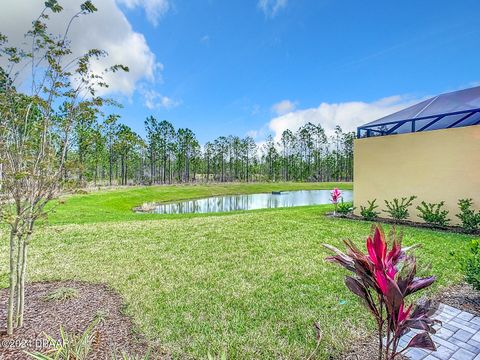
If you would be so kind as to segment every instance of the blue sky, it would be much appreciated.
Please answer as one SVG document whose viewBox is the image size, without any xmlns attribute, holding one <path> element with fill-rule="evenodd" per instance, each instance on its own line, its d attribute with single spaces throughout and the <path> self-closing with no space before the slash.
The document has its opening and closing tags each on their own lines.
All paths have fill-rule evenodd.
<svg viewBox="0 0 480 360">
<path fill-rule="evenodd" d="M 287 127 L 294 128 L 308 121 L 320 123 L 329 131 L 336 122 L 349 131 L 359 124 L 399 109 L 427 96 L 475 85 L 480 79 L 478 72 L 480 29 L 478 22 L 480 2 L 476 0 L 449 1 L 445 0 L 400 1 L 274 0 L 99 0 L 99 4 L 123 13 L 129 25 L 122 23 L 127 34 L 135 34 L 145 56 L 137 61 L 134 47 L 126 43 L 120 46 L 125 51 L 114 59 L 125 60 L 133 71 L 128 89 L 113 94 L 126 105 L 118 111 L 126 123 L 143 135 L 143 119 L 151 114 L 160 119 L 167 119 L 177 127 L 190 127 L 202 142 L 225 134 L 252 135 L 260 142 L 270 133 L 277 135 Z M 102 44 L 115 41 L 114 36 L 120 24 L 96 31 L 94 37 L 105 38 Z M 101 19 L 107 19 L 114 10 L 104 10 Z"/>
</svg>

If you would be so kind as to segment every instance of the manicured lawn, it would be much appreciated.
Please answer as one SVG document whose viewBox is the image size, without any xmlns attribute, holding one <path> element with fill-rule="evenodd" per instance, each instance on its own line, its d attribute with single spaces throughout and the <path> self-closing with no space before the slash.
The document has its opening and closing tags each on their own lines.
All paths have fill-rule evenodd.
<svg viewBox="0 0 480 360">
<path fill-rule="evenodd" d="M 351 238 L 361 245 L 370 229 L 371 223 L 327 218 L 325 214 L 332 206 L 316 206 L 233 213 L 216 216 L 152 216 L 130 214 L 130 208 L 144 201 L 181 199 L 219 193 L 253 192 L 292 188 L 322 188 L 317 184 L 259 185 L 212 187 L 190 186 L 124 190 L 69 197 L 49 222 L 64 225 L 52 225 L 39 228 L 30 250 L 30 281 L 68 279 L 107 283 L 123 295 L 127 304 L 126 311 L 133 318 L 138 330 L 159 344 L 176 358 L 205 358 L 208 352 L 218 354 L 225 351 L 230 359 L 295 359 L 307 357 L 315 346 L 314 321 L 320 322 L 324 336 L 318 359 L 327 359 L 361 336 L 364 324 L 373 329 L 368 315 L 355 298 L 346 291 L 343 282 L 344 271 L 324 260 L 327 252 L 320 244 L 329 243 L 342 247 L 341 238 Z M 438 275 L 438 283 L 433 289 L 461 280 L 460 261 L 466 252 L 469 236 L 418 229 L 405 228 L 404 244 L 420 243 L 424 246 L 417 251 L 420 265 L 432 264 L 429 272 Z M 7 285 L 7 261 L 6 240 L 1 247 L 1 287 Z"/>
<path fill-rule="evenodd" d="M 99 222 L 114 221 L 158 219 L 159 215 L 151 214 L 134 214 L 132 209 L 146 202 L 165 202 L 230 194 L 243 194 L 262 193 L 274 191 L 295 190 L 331 189 L 336 186 L 342 189 L 352 189 L 352 183 L 237 183 L 235 184 L 183 185 L 140 187 L 134 187 L 103 191 L 95 191 L 84 195 L 66 196 L 61 199 L 62 204 L 58 206 L 58 201 L 51 202 L 56 210 L 49 217 L 49 224 Z M 171 214 L 170 218 L 179 216 Z M 183 219 L 186 215 L 180 215 Z"/>
</svg>

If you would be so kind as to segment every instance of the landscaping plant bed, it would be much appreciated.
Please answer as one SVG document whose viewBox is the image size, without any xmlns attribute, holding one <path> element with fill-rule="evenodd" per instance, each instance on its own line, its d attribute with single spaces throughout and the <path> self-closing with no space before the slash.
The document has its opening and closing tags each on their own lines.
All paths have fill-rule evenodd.
<svg viewBox="0 0 480 360">
<path fill-rule="evenodd" d="M 475 235 L 480 236 L 480 230 L 473 232 L 468 232 L 464 231 L 462 227 L 458 226 L 438 226 L 425 223 L 416 222 L 408 220 L 396 220 L 388 218 L 383 218 L 379 217 L 370 221 L 372 222 L 388 224 L 397 225 L 403 225 L 413 227 L 426 229 L 437 230 L 454 233 L 458 233 L 470 235 Z M 346 215 L 335 215 L 331 212 L 325 214 L 329 217 L 348 219 L 354 220 L 369 221 L 360 216 L 352 214 Z"/>
<path fill-rule="evenodd" d="M 81 334 L 96 317 L 100 316 L 102 319 L 95 328 L 93 334 L 94 338 L 90 358 L 95 359 L 111 359 L 114 350 L 119 357 L 123 352 L 132 355 L 143 356 L 148 350 L 148 345 L 145 339 L 134 333 L 131 320 L 122 312 L 123 302 L 119 294 L 110 289 L 105 285 L 71 281 L 60 282 L 40 282 L 26 285 L 26 308 L 23 327 L 15 330 L 14 336 L 7 336 L 5 328 L 1 329 L 0 340 L 0 356 L 1 360 L 14 359 L 33 359 L 24 351 L 45 353 L 51 347 L 46 340 L 46 335 L 50 336 L 55 340 L 60 340 L 60 326 L 69 334 Z M 6 312 L 7 290 L 3 288 L 0 292 L 0 321 L 2 325 L 6 324 Z M 68 289 L 74 292 L 74 296 L 62 299 L 51 298 L 54 291 L 60 289 Z M 157 351 L 150 351 L 150 358 L 156 359 L 161 357 Z"/>
<path fill-rule="evenodd" d="M 468 312 L 477 316 L 480 316 L 480 292 L 475 290 L 470 285 L 466 284 L 458 284 L 442 289 L 434 299 L 434 300 L 459 309 Z"/>
<path fill-rule="evenodd" d="M 334 358 L 336 360 L 376 360 L 378 357 L 378 340 L 375 336 L 371 335 L 367 335 L 360 340 L 357 340 L 346 353 Z M 400 354 L 396 356 L 396 360 L 409 360 L 406 356 Z"/>
</svg>

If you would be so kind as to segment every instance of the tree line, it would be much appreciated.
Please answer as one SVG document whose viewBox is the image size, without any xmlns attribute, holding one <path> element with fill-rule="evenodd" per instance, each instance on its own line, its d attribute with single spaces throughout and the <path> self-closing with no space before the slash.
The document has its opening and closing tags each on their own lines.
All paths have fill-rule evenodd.
<svg viewBox="0 0 480 360">
<path fill-rule="evenodd" d="M 57 0 L 47 0 L 38 18 L 33 21 L 20 48 L 10 43 L 8 37 L 0 33 L 0 151 L 0 226 L 6 225 L 9 230 L 2 233 L 8 236 L 9 252 L 7 315 L 7 334 L 12 336 L 14 329 L 23 327 L 24 319 L 28 251 L 37 222 L 56 207 L 50 201 L 68 186 L 81 186 L 91 182 L 96 185 L 157 184 L 220 181 L 286 181 L 350 180 L 352 176 L 352 133 L 344 133 L 337 126 L 334 136 L 327 136 L 320 126 L 308 124 L 294 132 L 287 130 L 276 143 L 271 136 L 260 148 L 251 137 L 222 136 L 201 146 L 194 132 L 187 128 L 176 129 L 169 121 L 160 121 L 150 116 L 145 121 L 146 136 L 142 137 L 126 125 L 121 123 L 118 115 L 104 115 L 104 108 L 116 102 L 97 94 L 99 89 L 108 87 L 104 74 L 130 71 L 122 64 L 111 65 L 99 73 L 97 68 L 98 60 L 108 55 L 102 49 L 91 49 L 79 56 L 73 54 L 69 31 L 74 20 L 98 11 L 90 0 L 85 1 L 67 23 L 63 36 L 52 35 L 47 28 L 50 17 L 64 10 Z"/>
<path fill-rule="evenodd" d="M 73 183 L 102 185 L 153 184 L 164 184 L 198 182 L 300 181 L 351 181 L 353 177 L 353 141 L 356 135 L 352 132 L 345 132 L 337 125 L 333 135 L 328 136 L 322 126 L 309 123 L 300 127 L 297 131 L 285 130 L 277 142 L 270 136 L 259 146 L 251 136 L 242 137 L 231 135 L 218 137 L 201 145 L 193 131 L 187 128 L 175 128 L 171 122 L 150 116 L 144 121 L 146 137 L 142 137 L 126 125 L 121 123 L 118 115 L 109 115 L 99 121 L 99 113 L 92 111 L 84 114 L 75 127 L 67 155 L 68 160 L 64 180 Z"/>
</svg>

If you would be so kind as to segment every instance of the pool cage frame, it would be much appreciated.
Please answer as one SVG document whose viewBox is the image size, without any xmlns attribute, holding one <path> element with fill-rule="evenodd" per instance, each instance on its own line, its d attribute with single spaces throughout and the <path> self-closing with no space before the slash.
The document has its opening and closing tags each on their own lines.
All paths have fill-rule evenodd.
<svg viewBox="0 0 480 360">
<path fill-rule="evenodd" d="M 442 128 L 446 129 L 465 126 L 480 125 L 480 118 L 474 124 L 462 125 L 462 122 L 468 119 L 475 114 L 480 113 L 480 108 L 474 108 L 476 109 L 471 109 L 446 113 L 413 118 L 409 119 L 393 121 L 388 121 L 383 123 L 367 124 L 357 128 L 357 138 L 363 138 L 367 137 L 391 135 L 402 126 L 408 123 L 411 123 L 411 132 L 417 132 L 428 131 L 430 127 L 431 127 L 439 121 L 449 116 L 454 116 L 464 114 L 466 114 L 458 119 L 452 119 L 452 122 Z M 417 127 L 417 121 L 423 121 L 429 119 L 433 119 L 426 124 L 420 127 Z"/>
</svg>

